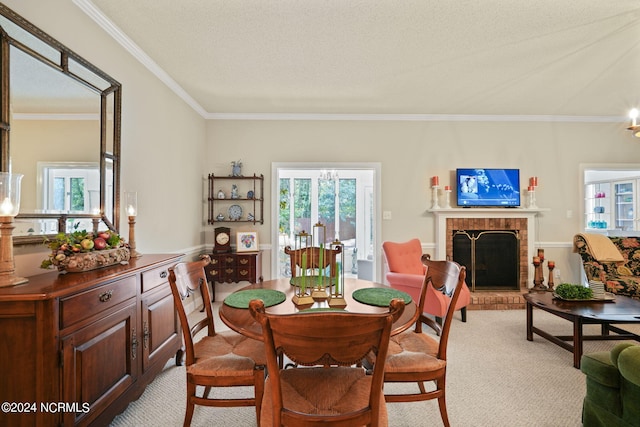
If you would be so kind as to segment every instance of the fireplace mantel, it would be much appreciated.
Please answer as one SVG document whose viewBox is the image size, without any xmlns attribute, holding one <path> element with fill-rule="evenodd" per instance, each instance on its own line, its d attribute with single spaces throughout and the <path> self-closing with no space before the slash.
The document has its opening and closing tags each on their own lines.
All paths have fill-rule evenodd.
<svg viewBox="0 0 640 427">
<path fill-rule="evenodd" d="M 446 259 L 447 229 L 447 219 L 481 218 L 500 219 L 511 218 L 523 218 L 527 219 L 527 256 L 525 259 L 529 258 L 535 251 L 536 234 L 536 217 L 543 212 L 548 211 L 550 209 L 532 208 L 452 208 L 448 209 L 432 209 L 428 211 L 435 216 L 435 236 L 436 240 L 435 255 L 435 259 Z M 527 284 L 533 284 L 533 269 L 529 269 L 528 273 Z"/>
</svg>

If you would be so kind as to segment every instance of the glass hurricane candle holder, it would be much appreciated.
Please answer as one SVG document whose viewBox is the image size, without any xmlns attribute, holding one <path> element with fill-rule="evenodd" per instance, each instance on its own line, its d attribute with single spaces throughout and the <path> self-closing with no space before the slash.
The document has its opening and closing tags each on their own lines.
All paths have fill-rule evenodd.
<svg viewBox="0 0 640 427">
<path fill-rule="evenodd" d="M 28 282 L 27 278 L 15 276 L 15 265 L 13 251 L 13 244 L 12 231 L 14 228 L 13 221 L 15 216 L 18 215 L 20 206 L 20 190 L 22 174 L 14 174 L 6 172 L 0 172 L 0 287 L 19 285 Z"/>
</svg>

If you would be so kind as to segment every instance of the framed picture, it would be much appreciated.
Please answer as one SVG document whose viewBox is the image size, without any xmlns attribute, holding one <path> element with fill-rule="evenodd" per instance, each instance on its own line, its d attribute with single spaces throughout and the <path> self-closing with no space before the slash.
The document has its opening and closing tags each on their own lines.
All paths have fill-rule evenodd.
<svg viewBox="0 0 640 427">
<path fill-rule="evenodd" d="M 237 252 L 257 252 L 259 249 L 257 232 L 237 232 Z"/>
</svg>

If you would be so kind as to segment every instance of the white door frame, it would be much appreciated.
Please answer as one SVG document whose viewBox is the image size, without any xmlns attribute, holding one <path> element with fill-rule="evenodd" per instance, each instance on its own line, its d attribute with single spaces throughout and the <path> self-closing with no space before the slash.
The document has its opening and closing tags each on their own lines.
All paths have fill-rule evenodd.
<svg viewBox="0 0 640 427">
<path fill-rule="evenodd" d="M 379 265 L 381 253 L 381 243 L 380 239 L 381 233 L 381 163 L 361 162 L 363 163 L 341 162 L 272 162 L 271 185 L 271 240 L 272 244 L 271 269 L 273 278 L 278 277 L 279 225 L 279 172 L 282 170 L 293 169 L 297 170 L 304 169 L 318 169 L 335 170 L 339 175 L 340 170 L 368 170 L 372 171 L 374 175 L 373 179 L 374 183 L 373 198 L 374 209 L 375 229 L 373 235 L 373 241 L 374 255 L 372 261 L 373 280 L 380 283 L 380 278 Z"/>
</svg>

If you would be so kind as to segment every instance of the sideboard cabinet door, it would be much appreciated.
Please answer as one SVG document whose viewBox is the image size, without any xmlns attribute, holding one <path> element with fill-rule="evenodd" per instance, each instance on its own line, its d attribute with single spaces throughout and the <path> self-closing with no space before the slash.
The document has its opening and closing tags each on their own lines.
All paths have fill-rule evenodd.
<svg viewBox="0 0 640 427">
<path fill-rule="evenodd" d="M 121 394 L 135 382 L 137 375 L 137 361 L 140 336 L 136 328 L 136 311 L 135 298 L 126 307 L 62 338 L 62 352 L 63 402 L 78 404 L 78 412 L 65 412 L 64 426 L 90 422 L 93 414 L 99 414 Z"/>
<path fill-rule="evenodd" d="M 168 285 L 156 292 L 144 294 L 142 298 L 142 338 L 141 342 L 142 348 L 142 365 L 143 373 L 147 371 L 150 367 L 157 363 L 166 364 L 166 358 L 157 358 L 164 353 L 166 356 L 165 347 L 169 346 L 175 349 L 176 345 L 181 346 L 181 334 L 177 312 L 174 306 L 173 296 Z M 181 356 L 181 352 L 176 356 L 177 357 Z"/>
</svg>

